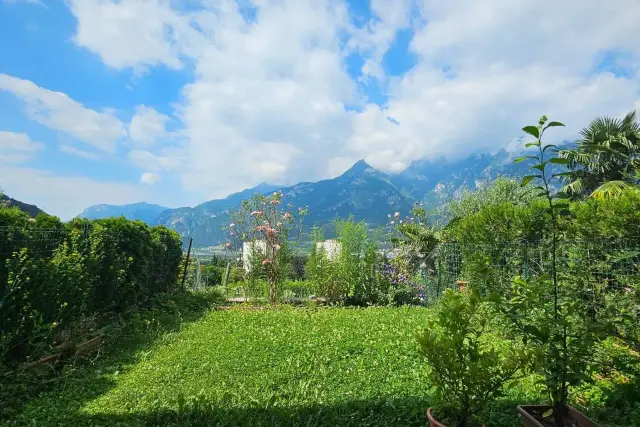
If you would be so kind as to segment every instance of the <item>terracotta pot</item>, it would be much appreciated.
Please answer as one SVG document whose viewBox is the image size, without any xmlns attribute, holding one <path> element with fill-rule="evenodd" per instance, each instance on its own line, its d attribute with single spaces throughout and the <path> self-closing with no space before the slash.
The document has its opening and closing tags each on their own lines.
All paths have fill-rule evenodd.
<svg viewBox="0 0 640 427">
<path fill-rule="evenodd" d="M 520 417 L 525 427 L 546 427 L 535 418 L 531 415 L 530 411 L 543 412 L 551 409 L 551 405 L 519 405 L 517 408 Z M 600 427 L 599 425 L 571 406 L 567 406 L 569 413 L 569 417 L 578 422 L 581 427 Z"/>
<path fill-rule="evenodd" d="M 431 412 L 431 408 L 428 408 L 427 413 L 427 417 L 429 421 L 430 427 L 447 427 L 447 426 L 439 422 L 432 416 Z"/>
</svg>

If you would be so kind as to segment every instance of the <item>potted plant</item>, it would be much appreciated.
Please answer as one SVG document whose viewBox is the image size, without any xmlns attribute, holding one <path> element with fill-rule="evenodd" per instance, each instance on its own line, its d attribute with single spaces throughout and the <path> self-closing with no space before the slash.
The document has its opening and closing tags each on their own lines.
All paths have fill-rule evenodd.
<svg viewBox="0 0 640 427">
<path fill-rule="evenodd" d="M 598 425 L 568 405 L 569 389 L 589 380 L 590 357 L 606 326 L 594 313 L 593 301 L 582 297 L 586 285 L 576 278 L 558 272 L 559 258 L 565 253 L 558 250 L 561 246 L 559 224 L 562 218 L 570 215 L 567 193 L 554 191 L 553 181 L 570 175 L 570 172 L 552 173 L 548 165 L 567 165 L 568 159 L 554 156 L 559 151 L 555 145 L 542 143 L 543 134 L 549 127 L 565 126 L 558 122 L 548 122 L 544 115 L 536 126 L 528 126 L 522 129 L 536 140 L 527 144 L 526 147 L 535 147 L 537 154 L 520 157 L 514 161 L 532 160 L 535 164 L 529 169 L 535 174 L 523 177 L 522 187 L 532 182 L 539 184 L 532 189 L 546 200 L 547 227 L 541 248 L 545 254 L 538 272 L 528 279 L 516 278 L 507 294 L 500 290 L 489 290 L 495 309 L 504 316 L 514 335 L 519 337 L 533 355 L 530 366 L 544 378 L 551 404 L 546 406 L 518 406 L 518 411 L 525 426 L 586 427 Z"/>
<path fill-rule="evenodd" d="M 476 418 L 490 401 L 502 394 L 505 384 L 519 375 L 519 369 L 526 355 L 525 351 L 517 346 L 508 346 L 507 350 L 499 350 L 497 337 L 488 335 L 487 328 L 490 314 L 486 305 L 476 293 L 468 290 L 463 292 L 451 289 L 447 289 L 434 308 L 424 332 L 418 336 L 421 351 L 430 367 L 430 379 L 435 389 L 437 397 L 441 403 L 434 414 L 431 407 L 426 411 L 431 427 L 445 427 L 445 423 L 457 427 L 463 427 L 477 423 Z"/>
</svg>

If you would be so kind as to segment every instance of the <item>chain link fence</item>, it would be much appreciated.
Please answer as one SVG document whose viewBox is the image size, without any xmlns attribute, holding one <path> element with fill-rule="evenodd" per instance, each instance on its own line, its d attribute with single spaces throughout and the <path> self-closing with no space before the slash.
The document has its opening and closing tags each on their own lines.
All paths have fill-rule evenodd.
<svg viewBox="0 0 640 427">
<path fill-rule="evenodd" d="M 492 292 L 508 293 L 515 277 L 526 279 L 537 279 L 551 275 L 553 266 L 552 242 L 503 242 L 487 244 L 441 243 L 431 255 L 428 261 L 428 274 L 424 274 L 422 284 L 427 302 L 437 299 L 445 288 L 456 288 L 470 284 L 477 286 L 482 292 Z M 595 299 L 600 299 L 613 292 L 622 293 L 640 298 L 640 245 L 636 242 L 614 241 L 561 241 L 557 243 L 555 252 L 558 281 L 577 281 L 581 289 Z"/>
</svg>

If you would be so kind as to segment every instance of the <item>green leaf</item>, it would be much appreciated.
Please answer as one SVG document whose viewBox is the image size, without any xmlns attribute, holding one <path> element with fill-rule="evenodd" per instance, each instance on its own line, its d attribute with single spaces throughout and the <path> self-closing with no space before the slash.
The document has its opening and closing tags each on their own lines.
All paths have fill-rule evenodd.
<svg viewBox="0 0 640 427">
<path fill-rule="evenodd" d="M 527 126 L 522 129 L 522 130 L 527 133 L 539 139 L 540 135 L 539 130 L 536 126 Z"/>
<path fill-rule="evenodd" d="M 552 415 L 553 413 L 553 408 L 551 408 L 549 409 L 542 414 L 542 417 L 545 418 L 546 418 Z"/>
<path fill-rule="evenodd" d="M 563 123 L 555 121 L 552 121 L 544 128 L 545 130 L 550 127 L 564 127 L 565 125 Z"/>
<path fill-rule="evenodd" d="M 548 161 L 547 161 L 540 163 L 531 167 L 540 170 L 542 172 L 543 172 L 545 168 Z"/>
<path fill-rule="evenodd" d="M 523 177 L 523 178 L 520 185 L 521 187 L 525 187 L 528 184 L 534 179 L 540 176 L 538 175 L 530 175 Z"/>
<path fill-rule="evenodd" d="M 519 157 L 515 159 L 514 159 L 513 163 L 519 163 L 527 159 L 530 156 L 523 156 Z"/>
<path fill-rule="evenodd" d="M 551 163 L 565 165 L 569 164 L 569 160 L 565 158 L 551 158 L 550 161 Z"/>
<path fill-rule="evenodd" d="M 557 173 L 552 175 L 552 177 L 572 176 L 576 173 L 570 171 L 568 172 L 563 172 Z"/>
<path fill-rule="evenodd" d="M 559 215 L 563 216 L 567 216 L 571 215 L 571 211 L 567 209 L 563 209 L 558 212 Z"/>
<path fill-rule="evenodd" d="M 527 148 L 534 146 L 539 147 L 541 143 L 539 142 L 541 141 L 536 141 L 534 142 L 526 143 L 525 146 Z"/>
</svg>

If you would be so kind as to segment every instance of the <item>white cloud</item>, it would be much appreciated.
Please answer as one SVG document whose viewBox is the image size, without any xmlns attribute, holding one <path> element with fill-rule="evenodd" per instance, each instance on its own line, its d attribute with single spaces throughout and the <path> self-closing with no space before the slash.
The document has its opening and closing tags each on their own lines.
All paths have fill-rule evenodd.
<svg viewBox="0 0 640 427">
<path fill-rule="evenodd" d="M 166 156 L 159 156 L 145 150 L 133 150 L 128 153 L 127 157 L 133 164 L 142 169 L 155 171 L 170 170 L 175 169 L 179 164 L 179 159 L 174 157 Z"/>
<path fill-rule="evenodd" d="M 637 105 L 640 99 L 640 45 L 636 41 L 640 3 L 636 0 L 590 1 L 460 1 L 434 0 L 372 1 L 371 8 L 376 16 L 362 28 L 353 27 L 344 0 L 253 0 L 255 19 L 245 20 L 235 0 L 203 1 L 205 9 L 187 12 L 174 10 L 169 0 L 71 0 L 72 10 L 79 21 L 75 42 L 100 55 L 107 66 L 140 70 L 154 65 L 193 70 L 192 81 L 184 87 L 176 115 L 183 125 L 184 147 L 171 153 L 135 150 L 128 157 L 145 171 L 180 170 L 183 186 L 200 190 L 203 197 L 217 197 L 262 181 L 285 183 L 318 179 L 339 173 L 351 159 L 365 158 L 375 166 L 395 172 L 416 158 L 453 157 L 507 146 L 526 124 L 535 123 L 542 113 L 569 126 L 550 135 L 556 139 L 571 138 L 596 114 L 621 115 Z M 400 29 L 411 28 L 415 32 L 410 48 L 418 63 L 409 73 L 391 79 L 384 75 L 381 63 Z M 363 74 L 382 81 L 385 105 L 363 104 L 360 84 L 347 74 L 345 57 L 354 51 L 364 54 Z M 597 68 L 605 52 L 622 52 L 631 77 L 617 76 Z M 141 121 L 154 126 L 131 126 L 130 133 L 140 144 L 152 145 L 164 127 L 164 121 Z M 345 104 L 360 106 L 362 111 L 346 111 Z"/>
<path fill-rule="evenodd" d="M 4 151 L 35 152 L 43 149 L 44 145 L 41 143 L 33 141 L 28 134 L 3 131 L 0 131 L 0 150 Z"/>
<path fill-rule="evenodd" d="M 76 138 L 80 141 L 107 152 L 114 152 L 118 141 L 127 135 L 122 123 L 112 112 L 108 111 L 99 112 L 83 106 L 63 93 L 49 90 L 38 86 L 32 82 L 0 73 L 0 90 L 7 90 L 25 103 L 25 112 L 33 120 L 52 129 L 64 132 Z"/>
<path fill-rule="evenodd" d="M 129 127 L 129 133 L 130 139 L 142 145 L 147 146 L 154 145 L 157 140 L 167 136 L 167 132 L 165 128 L 165 124 L 169 119 L 169 117 L 158 112 L 154 109 L 141 104 L 136 109 L 136 113 L 132 118 Z"/>
<path fill-rule="evenodd" d="M 3 131 L 0 131 L 0 163 L 5 167 L 9 164 L 15 164 L 24 163 L 32 159 L 38 151 L 40 151 L 44 148 L 44 144 L 31 140 L 28 134 Z"/>
<path fill-rule="evenodd" d="M 172 31 L 174 27 L 184 25 L 181 17 L 170 8 L 168 0 L 123 0 L 118 2 L 107 0 L 70 0 L 69 4 L 78 21 L 78 26 L 74 41 L 79 45 L 97 53 L 107 65 L 119 69 L 129 67 L 140 68 L 161 64 L 176 69 L 183 67 L 180 59 L 179 36 Z"/>
<path fill-rule="evenodd" d="M 398 30 L 409 28 L 411 24 L 411 13 L 414 7 L 414 0 L 398 0 L 394 1 L 382 0 L 371 0 L 371 12 L 379 19 L 371 20 L 364 27 L 353 30 L 353 35 L 349 42 L 350 47 L 361 53 L 366 54 L 367 58 L 364 63 L 361 70 L 364 76 L 370 76 L 381 80 L 386 77 L 382 65 L 382 61 L 385 54 L 390 48 L 396 37 Z"/>
<path fill-rule="evenodd" d="M 97 154 L 77 148 L 73 146 L 69 145 L 61 145 L 59 148 L 60 151 L 74 156 L 83 158 L 91 160 L 98 160 L 99 158 Z"/>
<path fill-rule="evenodd" d="M 153 185 L 160 181 L 161 177 L 159 174 L 148 172 L 141 174 L 140 182 L 145 184 L 152 185 Z"/>
<path fill-rule="evenodd" d="M 34 204 L 49 213 L 59 216 L 64 220 L 68 220 L 80 213 L 85 208 L 94 204 L 123 204 L 135 202 L 149 198 L 147 194 L 141 187 L 117 182 L 102 182 L 79 176 L 61 176 L 31 168 L 17 167 L 1 167 L 0 172 L 0 181 L 6 194 L 26 203 Z"/>
</svg>

